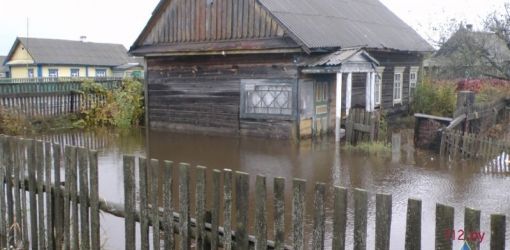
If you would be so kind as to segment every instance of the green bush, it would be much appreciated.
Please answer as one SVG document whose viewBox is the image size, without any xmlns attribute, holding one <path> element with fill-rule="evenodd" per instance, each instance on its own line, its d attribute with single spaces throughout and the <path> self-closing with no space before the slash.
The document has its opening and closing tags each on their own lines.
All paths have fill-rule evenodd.
<svg viewBox="0 0 510 250">
<path fill-rule="evenodd" d="M 126 128 L 138 125 L 144 112 L 143 101 L 143 85 L 139 81 L 131 79 L 127 79 L 123 81 L 121 88 L 114 90 L 108 90 L 99 84 L 91 82 L 85 82 L 82 86 L 82 94 L 84 94 L 85 98 L 91 98 L 95 95 L 103 95 L 105 99 L 104 103 L 97 103 L 81 112 L 80 117 L 74 124 L 77 127 L 113 127 Z"/>
<path fill-rule="evenodd" d="M 456 99 L 457 97 L 455 84 L 448 82 L 439 82 L 433 83 L 428 81 L 424 81 L 417 86 L 415 95 L 411 105 L 412 112 L 417 113 L 423 113 L 433 115 L 451 117 L 456 109 Z"/>
</svg>

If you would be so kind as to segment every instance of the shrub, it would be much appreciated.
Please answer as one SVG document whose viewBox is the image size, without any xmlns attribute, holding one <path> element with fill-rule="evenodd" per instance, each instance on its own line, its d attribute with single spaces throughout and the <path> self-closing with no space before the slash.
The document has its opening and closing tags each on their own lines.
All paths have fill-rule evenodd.
<svg viewBox="0 0 510 250">
<path fill-rule="evenodd" d="M 4 134 L 15 135 L 19 135 L 24 134 L 32 130 L 32 125 L 30 121 L 22 114 L 17 113 L 12 110 L 0 107 L 0 133 Z"/>
<path fill-rule="evenodd" d="M 443 116 L 452 116 L 455 110 L 456 106 L 456 97 L 457 99 L 455 83 L 454 85 L 453 82 L 431 82 L 426 80 L 417 86 L 415 96 L 411 104 L 412 112 L 417 113 L 424 113 L 432 115 Z"/>
</svg>

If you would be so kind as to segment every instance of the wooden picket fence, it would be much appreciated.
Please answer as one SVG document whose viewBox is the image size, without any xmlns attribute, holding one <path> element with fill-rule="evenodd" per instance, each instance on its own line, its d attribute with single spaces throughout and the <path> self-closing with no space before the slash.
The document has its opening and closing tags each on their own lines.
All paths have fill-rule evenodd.
<svg viewBox="0 0 510 250">
<path fill-rule="evenodd" d="M 105 82 L 122 81 L 123 78 L 119 77 L 35 77 L 31 78 L 8 78 L 0 79 L 0 85 L 15 83 L 14 84 L 20 83 L 24 84 L 31 83 L 79 83 L 85 80 L 91 80 L 95 82 L 101 83 Z"/>
<path fill-rule="evenodd" d="M 351 110 L 346 122 L 346 142 L 349 144 L 356 144 L 362 141 L 368 141 L 372 142 L 375 138 L 376 140 L 378 135 L 379 117 L 379 112 L 367 112 L 365 109 L 357 108 Z"/>
<path fill-rule="evenodd" d="M 475 159 L 479 159 L 492 162 L 496 165 L 505 166 L 510 165 L 509 159 L 510 149 L 510 141 L 496 140 L 483 136 L 467 133 L 463 134 L 461 131 L 445 129 L 442 133 L 440 149 L 440 155 L 453 158 Z"/>
<path fill-rule="evenodd" d="M 326 200 L 328 196 L 326 183 L 316 183 L 314 197 L 307 197 L 305 190 L 307 185 L 306 180 L 292 179 L 291 204 L 286 204 L 285 178 L 273 178 L 273 196 L 268 195 L 267 178 L 260 175 L 256 177 L 254 194 L 250 192 L 250 175 L 229 170 L 213 170 L 209 174 L 207 168 L 199 166 L 193 168 L 184 162 L 176 166 L 173 162 L 123 156 L 125 204 L 121 205 L 99 199 L 97 152 L 69 146 L 62 153 L 60 145 L 11 137 L 0 136 L 0 249 L 9 245 L 24 249 L 101 249 L 99 210 L 125 219 L 125 249 L 219 249 L 325 249 L 326 221 L 331 221 L 333 225 L 332 249 L 346 249 L 346 235 L 352 233 L 354 249 L 366 249 L 369 192 L 361 189 L 352 190 L 353 201 L 348 202 L 349 192 L 346 188 L 335 186 L 333 196 L 334 211 L 331 219 L 325 213 Z M 388 194 L 376 194 L 375 235 L 375 249 L 390 249 L 392 210 L 392 196 Z M 422 200 L 408 199 L 405 238 L 405 249 L 421 250 L 422 228 Z M 437 203 L 435 249 L 452 249 L 453 240 L 444 234 L 454 228 L 454 208 Z M 490 250 L 505 249 L 506 215 L 493 214 L 490 220 Z M 480 211 L 466 207 L 464 226 L 466 235 L 480 231 Z M 352 232 L 347 232 L 347 212 L 350 202 L 354 204 L 354 220 Z M 313 231 L 305 231 L 305 213 L 313 214 Z M 254 208 L 253 229 L 249 228 L 249 208 Z M 272 240 L 268 240 L 268 225 L 272 221 L 274 230 Z M 305 203 L 313 200 L 313 211 L 305 212 Z M 479 249 L 479 242 L 471 241 L 472 249 Z M 285 214 L 290 211 L 292 215 L 289 223 L 285 219 Z M 273 198 L 273 206 L 269 208 L 267 200 Z M 311 246 L 304 240 L 309 236 L 312 240 Z M 137 242 L 137 226 L 141 234 Z M 65 174 L 61 176 L 60 169 L 65 169 Z M 152 239 L 149 233 L 152 228 Z"/>
<path fill-rule="evenodd" d="M 81 88 L 82 82 L 38 82 L 32 83 L 4 83 L 0 84 L 0 106 L 16 115 L 32 118 L 39 118 L 54 117 L 73 113 L 77 113 L 90 108 L 95 105 L 101 105 L 106 100 L 103 95 L 90 93 L 86 94 L 80 92 Z M 108 89 L 115 89 L 121 87 L 122 80 L 112 80 L 110 81 L 102 81 L 101 84 Z"/>
</svg>

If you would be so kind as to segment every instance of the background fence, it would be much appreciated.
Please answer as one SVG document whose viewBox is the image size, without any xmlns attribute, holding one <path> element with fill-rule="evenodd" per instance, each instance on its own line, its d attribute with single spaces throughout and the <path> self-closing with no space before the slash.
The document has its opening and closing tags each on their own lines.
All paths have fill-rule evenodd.
<svg viewBox="0 0 510 250">
<path fill-rule="evenodd" d="M 380 114 L 377 112 L 368 112 L 364 109 L 356 108 L 352 109 L 346 121 L 346 142 L 349 144 L 356 144 L 362 141 L 372 141 L 378 137 L 379 117 Z"/>
<path fill-rule="evenodd" d="M 17 83 L 0 83 L 0 105 L 5 109 L 17 115 L 22 115 L 31 118 L 37 117 L 42 118 L 59 116 L 72 113 L 80 112 L 84 109 L 88 109 L 95 105 L 101 105 L 106 98 L 102 95 L 89 93 L 85 94 L 81 92 L 82 81 L 72 81 L 39 82 L 33 83 L 29 82 Z M 117 79 L 108 79 L 104 78 L 99 83 L 107 89 L 115 89 L 121 87 L 122 81 Z"/>
<path fill-rule="evenodd" d="M 250 175 L 240 172 L 212 170 L 199 166 L 195 168 L 183 163 L 177 165 L 171 162 L 125 156 L 123 161 L 125 205 L 120 205 L 102 200 L 98 195 L 97 168 L 97 153 L 83 148 L 66 147 L 62 155 L 60 145 L 0 136 L 0 236 L 0 246 L 17 245 L 24 249 L 99 249 L 101 243 L 99 210 L 125 218 L 125 249 L 192 249 L 252 249 L 325 249 L 325 226 L 328 221 L 333 223 L 333 236 L 332 249 L 346 249 L 346 234 L 352 234 L 354 249 L 366 249 L 369 192 L 359 189 L 349 190 L 336 186 L 332 194 L 326 194 L 326 184 L 316 182 L 313 197 L 306 196 L 305 189 L 308 184 L 305 180 L 297 179 L 292 180 L 291 193 L 285 193 L 285 178 L 267 178 L 258 174 L 255 179 L 255 193 L 250 192 Z M 390 249 L 392 210 L 392 196 L 387 194 L 375 194 L 376 205 L 375 224 L 375 249 Z M 405 235 L 405 249 L 421 250 L 422 230 L 422 200 L 408 199 L 406 224 Z M 452 249 L 453 236 L 447 234 L 454 228 L 454 208 L 441 204 L 436 204 L 436 233 L 434 238 L 436 249 Z M 493 214 L 490 220 L 490 249 L 505 249 L 506 215 Z M 468 208 L 464 212 L 464 229 L 466 235 L 477 235 L 480 231 L 480 211 Z M 313 231 L 305 231 L 305 203 L 313 200 Z M 351 203 L 354 209 L 353 231 L 347 232 L 347 209 Z M 325 215 L 325 200 L 333 196 L 334 208 L 333 217 Z M 479 237 L 467 243 L 474 249 L 479 249 Z M 267 181 L 273 181 L 272 193 L 267 190 Z M 291 211 L 291 221 L 286 221 L 285 213 Z M 313 238 L 310 246 L 305 240 L 305 236 Z M 285 198 L 289 194 L 292 198 L 289 205 Z M 249 208 L 255 211 L 250 219 Z M 251 228 L 247 221 L 254 222 Z"/>
</svg>

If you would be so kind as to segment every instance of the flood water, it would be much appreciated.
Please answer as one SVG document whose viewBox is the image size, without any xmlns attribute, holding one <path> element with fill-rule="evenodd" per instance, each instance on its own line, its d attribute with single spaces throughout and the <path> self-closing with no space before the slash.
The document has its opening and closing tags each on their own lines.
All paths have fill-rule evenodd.
<svg viewBox="0 0 510 250">
<path fill-rule="evenodd" d="M 404 136 L 402 140 L 402 157 L 398 160 L 392 159 L 391 154 L 387 157 L 373 156 L 339 149 L 335 142 L 328 139 L 298 143 L 287 141 L 253 138 L 244 138 L 181 134 L 153 131 L 134 130 L 125 132 L 90 132 L 91 136 L 106 143 L 100 145 L 99 172 L 100 196 L 106 200 L 119 203 L 123 203 L 123 183 L 122 154 L 128 154 L 178 162 L 186 162 L 194 166 L 199 165 L 206 166 L 210 169 L 230 169 L 251 174 L 250 190 L 254 190 L 255 176 L 259 174 L 267 176 L 268 190 L 272 190 L 272 177 L 286 177 L 286 211 L 290 212 L 290 197 L 293 178 L 307 179 L 307 212 L 306 221 L 307 225 L 305 242 L 311 243 L 311 228 L 313 224 L 313 189 L 316 182 L 327 183 L 326 215 L 327 219 L 326 250 L 332 247 L 332 203 L 333 185 L 366 189 L 369 193 L 368 230 L 367 249 L 374 249 L 375 215 L 375 193 L 393 194 L 393 209 L 391 231 L 391 249 L 404 249 L 407 198 L 417 198 L 422 200 L 422 249 L 433 249 L 435 233 L 435 207 L 437 202 L 455 207 L 455 230 L 463 229 L 463 215 L 465 206 L 482 210 L 481 229 L 486 234 L 480 249 L 489 249 L 490 227 L 489 217 L 491 213 L 501 213 L 510 215 L 510 174 L 506 173 L 509 169 L 499 169 L 496 174 L 489 168 L 483 167 L 484 163 L 471 161 L 462 161 L 455 164 L 440 161 L 438 156 L 432 153 L 412 149 L 410 137 Z M 103 213 L 101 224 L 103 232 L 102 237 L 106 249 L 124 249 L 124 220 Z M 347 249 L 352 249 L 353 207 L 352 195 L 349 196 Z M 460 249 L 462 242 L 454 240 L 454 249 Z M 268 191 L 268 199 L 272 199 L 272 192 Z M 286 222 L 290 222 L 290 214 L 286 218 Z M 285 226 L 290 230 L 290 223 Z M 507 232 L 507 245 L 509 236 Z"/>
</svg>

